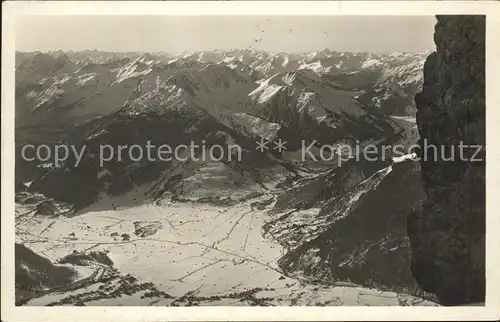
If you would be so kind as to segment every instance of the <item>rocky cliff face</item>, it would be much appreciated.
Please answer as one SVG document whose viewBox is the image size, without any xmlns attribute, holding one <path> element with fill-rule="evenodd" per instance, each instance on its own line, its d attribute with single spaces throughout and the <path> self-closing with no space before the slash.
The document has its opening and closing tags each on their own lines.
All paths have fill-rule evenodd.
<svg viewBox="0 0 500 322">
<path fill-rule="evenodd" d="M 421 209 L 412 213 L 408 219 L 408 233 L 411 241 L 412 255 L 412 274 L 424 290 L 435 293 L 444 305 L 457 305 L 476 302 L 484 302 L 485 290 L 485 162 L 476 160 L 485 158 L 485 16 L 438 16 L 434 38 L 437 50 L 428 57 L 424 67 L 424 82 L 422 92 L 416 95 L 418 128 L 420 136 L 422 181 L 427 198 Z M 482 145 L 481 152 L 473 158 L 476 151 L 475 145 Z M 459 144 L 468 145 L 461 156 Z M 437 146 L 437 151 L 431 145 Z"/>
</svg>

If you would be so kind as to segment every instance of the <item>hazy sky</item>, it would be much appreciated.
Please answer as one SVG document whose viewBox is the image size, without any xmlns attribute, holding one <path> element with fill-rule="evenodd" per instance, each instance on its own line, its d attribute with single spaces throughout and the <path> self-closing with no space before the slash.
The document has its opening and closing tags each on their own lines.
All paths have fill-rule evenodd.
<svg viewBox="0 0 500 322">
<path fill-rule="evenodd" d="M 17 21 L 16 50 L 20 51 L 73 50 L 93 49 L 113 51 L 177 52 L 197 50 L 245 48 L 252 46 L 256 49 L 272 51 L 299 52 L 328 48 L 332 50 L 343 51 L 391 52 L 396 51 L 419 52 L 434 49 L 433 36 L 435 21 L 435 16 L 25 16 Z"/>
</svg>

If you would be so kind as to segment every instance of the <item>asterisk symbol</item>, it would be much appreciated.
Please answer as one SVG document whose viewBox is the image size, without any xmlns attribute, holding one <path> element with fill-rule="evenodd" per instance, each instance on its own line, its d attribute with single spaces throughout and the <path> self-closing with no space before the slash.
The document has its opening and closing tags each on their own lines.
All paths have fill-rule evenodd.
<svg viewBox="0 0 500 322">
<path fill-rule="evenodd" d="M 257 143 L 257 147 L 256 150 L 260 150 L 260 152 L 264 152 L 264 150 L 268 150 L 267 144 L 269 143 L 268 141 L 261 138 L 259 143 L 259 141 L 255 142 Z"/>
<path fill-rule="evenodd" d="M 277 152 L 282 152 L 282 150 L 285 151 L 286 149 L 285 144 L 287 143 L 286 141 L 282 141 L 280 137 L 276 143 L 276 141 L 274 142 L 275 146 L 274 149 L 277 150 L 279 151 Z"/>
</svg>

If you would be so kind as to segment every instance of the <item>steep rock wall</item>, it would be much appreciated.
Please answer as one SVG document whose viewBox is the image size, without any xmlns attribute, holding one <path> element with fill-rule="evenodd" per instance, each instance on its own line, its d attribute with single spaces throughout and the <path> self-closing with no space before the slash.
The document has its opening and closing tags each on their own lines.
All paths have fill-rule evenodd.
<svg viewBox="0 0 500 322">
<path fill-rule="evenodd" d="M 434 38 L 437 50 L 427 58 L 424 68 L 424 82 L 422 92 L 416 95 L 418 129 L 420 134 L 422 183 L 427 197 L 421 209 L 412 213 L 407 222 L 412 251 L 412 274 L 424 290 L 435 293 L 443 305 L 457 305 L 485 301 L 485 161 L 474 161 L 485 156 L 485 16 L 437 16 Z M 477 147 L 465 148 L 462 158 L 459 151 L 461 142 L 465 145 L 482 145 L 482 151 L 472 159 Z M 437 146 L 437 154 L 434 149 L 431 145 Z M 448 159 L 455 153 L 453 160 Z"/>
</svg>

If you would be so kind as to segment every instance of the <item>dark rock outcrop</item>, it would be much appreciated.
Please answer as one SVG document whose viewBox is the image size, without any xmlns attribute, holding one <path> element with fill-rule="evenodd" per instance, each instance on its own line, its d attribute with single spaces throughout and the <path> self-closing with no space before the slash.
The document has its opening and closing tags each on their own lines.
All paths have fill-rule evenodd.
<svg viewBox="0 0 500 322">
<path fill-rule="evenodd" d="M 30 299 L 37 296 L 42 292 L 47 289 L 58 287 L 62 285 L 70 284 L 77 275 L 76 271 L 69 267 L 55 265 L 48 259 L 40 256 L 28 248 L 21 244 L 15 243 L 15 297 L 16 305 L 21 305 Z"/>
<path fill-rule="evenodd" d="M 422 181 L 426 195 L 426 200 L 421 211 L 412 213 L 408 219 L 408 233 L 411 241 L 412 255 L 412 274 L 425 291 L 435 293 L 443 305 L 457 305 L 484 302 L 485 294 L 485 118 L 485 16 L 437 16 L 434 39 L 437 50 L 429 56 L 425 64 L 423 91 L 415 96 L 417 107 L 417 122 L 420 135 Z M 481 152 L 476 156 L 476 144 L 481 146 Z M 461 143 L 471 148 L 460 148 Z M 431 148 L 432 144 L 438 149 Z"/>
</svg>

